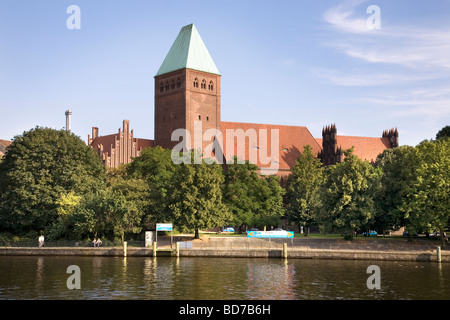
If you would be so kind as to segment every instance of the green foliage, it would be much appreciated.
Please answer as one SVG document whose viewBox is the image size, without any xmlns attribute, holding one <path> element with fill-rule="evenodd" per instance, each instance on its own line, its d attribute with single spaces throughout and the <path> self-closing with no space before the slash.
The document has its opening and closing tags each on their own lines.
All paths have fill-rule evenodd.
<svg viewBox="0 0 450 320">
<path fill-rule="evenodd" d="M 3 229 L 19 232 L 24 232 L 32 230 L 43 230 L 56 220 L 58 216 L 58 202 L 62 196 L 72 193 L 78 197 L 104 187 L 105 169 L 98 156 L 78 137 L 68 131 L 37 127 L 33 129 L 15 137 L 0 165 L 0 224 Z"/>
<path fill-rule="evenodd" d="M 407 187 L 412 184 L 416 176 L 416 169 L 418 162 L 418 156 L 416 148 L 409 146 L 403 146 L 393 149 L 388 149 L 378 156 L 375 166 L 380 169 L 382 173 L 380 181 L 380 187 L 375 197 L 376 211 L 373 228 L 379 230 L 387 230 L 391 229 L 395 230 L 408 224 L 408 217 L 405 213 L 403 206 L 406 198 Z"/>
<path fill-rule="evenodd" d="M 233 216 L 233 224 L 236 226 L 254 226 L 277 225 L 281 216 L 284 214 L 283 201 L 284 190 L 280 185 L 279 179 L 273 176 L 266 178 L 260 177 L 258 173 L 259 167 L 246 161 L 239 164 L 235 158 L 233 164 L 229 164 L 225 176 L 225 182 L 223 186 L 223 191 L 224 201 L 231 212 Z"/>
<path fill-rule="evenodd" d="M 232 218 L 227 207 L 222 201 L 222 197 L 221 186 L 224 180 L 223 171 L 221 166 L 217 164 L 206 164 L 203 159 L 201 164 L 187 164 L 183 163 L 179 164 L 176 174 L 172 176 L 171 183 L 172 188 L 170 191 L 168 206 L 172 214 L 173 219 L 168 221 L 173 221 L 177 229 L 184 232 L 195 230 L 195 237 L 199 238 L 199 229 L 205 229 L 222 226 L 230 222 Z"/>
<path fill-rule="evenodd" d="M 298 224 L 298 225 L 306 227 L 305 230 L 309 230 L 306 228 L 316 222 L 316 216 L 320 206 L 320 195 L 319 190 L 324 180 L 323 169 L 321 161 L 314 156 L 311 147 L 308 145 L 304 147 L 304 152 L 296 161 L 295 165 L 291 169 L 291 174 L 288 179 L 287 194 L 287 210 L 290 220 Z"/>
<path fill-rule="evenodd" d="M 448 126 L 443 127 L 436 135 L 436 140 L 441 139 L 449 138 L 450 136 L 450 126 L 446 125 Z"/>
<path fill-rule="evenodd" d="M 322 230 L 339 229 L 351 238 L 354 230 L 389 230 L 404 226 L 411 232 L 427 232 L 438 230 L 442 235 L 450 220 L 450 175 L 450 139 L 446 138 L 446 126 L 439 132 L 435 141 L 424 141 L 416 147 L 404 146 L 386 150 L 379 156 L 374 166 L 357 158 L 350 150 L 345 151 L 345 162 L 324 169 L 312 153 L 311 147 L 307 146 L 291 171 L 286 189 L 286 211 L 283 205 L 284 190 L 276 176 L 261 177 L 258 173 L 259 168 L 247 162 L 230 164 L 224 173 L 222 166 L 203 159 L 200 164 L 190 164 L 186 161 L 176 165 L 172 162 L 171 151 L 158 147 L 145 149 L 131 164 L 106 171 L 99 157 L 76 136 L 65 131 L 38 127 L 16 137 L 0 163 L 0 233 L 17 235 L 45 233 L 48 240 L 89 238 L 97 236 L 124 241 L 125 236 L 154 228 L 156 222 L 173 222 L 175 227 L 182 232 L 194 230 L 198 238 L 199 230 L 232 224 L 239 227 L 277 225 L 287 211 L 290 220 L 306 227 L 318 223 Z"/>
<path fill-rule="evenodd" d="M 323 224 L 334 227 L 346 233 L 350 239 L 356 230 L 367 229 L 374 214 L 375 208 L 373 197 L 378 182 L 379 176 L 378 171 L 373 168 L 369 162 L 361 160 L 353 154 L 353 149 L 344 151 L 345 158 L 344 162 L 328 167 L 325 172 L 325 180 L 321 192 L 321 199 L 322 205 L 319 219 Z"/>
<path fill-rule="evenodd" d="M 416 147 L 418 159 L 414 177 L 411 181 L 405 188 L 405 200 L 402 205 L 404 211 L 409 220 L 409 224 L 414 230 L 429 231 L 437 230 L 440 231 L 442 243 L 444 245 L 443 233 L 449 221 L 450 215 L 450 202 L 449 198 L 450 190 L 450 139 L 439 139 L 435 141 L 423 141 Z"/>
<path fill-rule="evenodd" d="M 171 212 L 168 205 L 169 203 L 170 190 L 172 189 L 172 177 L 178 169 L 178 165 L 173 164 L 171 157 L 171 151 L 157 146 L 158 147 L 144 149 L 140 157 L 135 158 L 131 164 L 126 169 L 129 184 L 136 183 L 134 187 L 139 189 L 139 202 L 138 206 L 143 212 L 143 219 L 142 223 L 144 228 L 149 229 L 154 227 L 157 222 L 165 221 L 171 217 Z"/>
</svg>

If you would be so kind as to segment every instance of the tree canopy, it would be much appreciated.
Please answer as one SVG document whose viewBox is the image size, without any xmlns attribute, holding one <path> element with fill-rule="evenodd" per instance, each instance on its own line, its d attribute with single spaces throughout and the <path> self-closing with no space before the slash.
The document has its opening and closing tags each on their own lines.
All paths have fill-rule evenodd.
<svg viewBox="0 0 450 320">
<path fill-rule="evenodd" d="M 327 168 L 325 174 L 325 180 L 322 186 L 321 199 L 322 203 L 320 216 L 322 223 L 347 233 L 347 237 L 352 238 L 355 231 L 367 229 L 372 218 L 373 218 L 375 209 L 373 194 L 375 193 L 379 177 L 379 172 L 368 162 L 360 159 L 353 154 L 353 148 L 344 151 L 345 158 L 343 162 Z"/>
<path fill-rule="evenodd" d="M 444 246 L 444 240 L 443 236 L 445 229 L 449 222 L 450 212 L 450 139 L 439 139 L 435 141 L 423 141 L 417 147 L 417 163 L 415 175 L 409 184 L 405 188 L 405 200 L 402 206 L 409 219 L 409 224 L 413 230 L 420 231 L 431 232 L 435 230 L 440 232 L 442 244 Z"/>
<path fill-rule="evenodd" d="M 305 235 L 307 235 L 308 226 L 309 226 L 316 222 L 316 216 L 320 206 L 320 188 L 324 180 L 323 169 L 321 161 L 313 155 L 311 146 L 308 145 L 304 147 L 304 153 L 297 159 L 295 164 L 291 169 L 291 173 L 288 179 L 287 192 L 287 210 L 290 220 L 305 228 Z"/>
<path fill-rule="evenodd" d="M 439 130 L 438 133 L 436 135 L 436 140 L 440 139 L 449 138 L 450 136 L 450 126 L 448 125 Z"/>
<path fill-rule="evenodd" d="M 172 220 L 178 229 L 185 232 L 194 230 L 195 234 L 195 238 L 199 238 L 199 230 L 223 226 L 231 222 L 232 218 L 227 206 L 223 203 L 222 198 L 221 186 L 224 181 L 222 166 L 218 164 L 207 164 L 203 158 L 201 164 L 196 164 L 182 163 L 178 165 L 178 169 L 176 174 L 172 176 L 171 183 L 172 188 L 168 200 L 168 206 L 171 212 Z"/>
<path fill-rule="evenodd" d="M 79 138 L 68 131 L 37 127 L 15 137 L 0 165 L 0 225 L 7 230 L 17 231 L 42 230 L 49 226 L 58 216 L 58 202 L 62 196 L 72 193 L 77 196 L 87 194 L 103 188 L 105 179 L 105 169 L 98 155 Z"/>
</svg>

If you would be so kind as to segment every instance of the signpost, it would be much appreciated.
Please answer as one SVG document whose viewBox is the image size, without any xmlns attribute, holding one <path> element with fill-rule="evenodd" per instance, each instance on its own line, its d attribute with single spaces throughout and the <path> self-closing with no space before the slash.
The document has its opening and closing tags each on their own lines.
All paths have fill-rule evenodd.
<svg viewBox="0 0 450 320">
<path fill-rule="evenodd" d="M 247 233 L 247 237 L 252 238 L 294 238 L 294 232 L 292 231 L 287 231 L 283 230 L 281 231 L 248 231 Z"/>
<path fill-rule="evenodd" d="M 150 247 L 152 244 L 153 236 L 153 232 L 151 231 L 146 231 L 145 234 L 145 247 Z"/>
<path fill-rule="evenodd" d="M 157 242 L 157 237 L 158 231 L 171 231 L 171 247 L 172 249 L 173 239 L 173 228 L 172 223 L 157 223 L 156 226 L 156 232 L 155 236 L 156 236 L 155 242 Z"/>
<path fill-rule="evenodd" d="M 156 231 L 172 231 L 172 223 L 157 223 L 156 226 Z"/>
</svg>

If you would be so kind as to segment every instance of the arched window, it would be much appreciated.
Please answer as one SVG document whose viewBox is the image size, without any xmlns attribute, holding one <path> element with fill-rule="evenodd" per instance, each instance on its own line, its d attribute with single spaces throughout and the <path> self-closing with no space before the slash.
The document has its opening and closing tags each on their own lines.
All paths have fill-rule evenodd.
<svg viewBox="0 0 450 320">
<path fill-rule="evenodd" d="M 160 92 L 163 92 L 164 90 L 164 84 L 162 81 L 160 84 Z"/>
<path fill-rule="evenodd" d="M 195 78 L 193 84 L 194 87 L 198 88 L 198 80 L 199 79 Z"/>
<path fill-rule="evenodd" d="M 169 82 L 167 81 L 165 86 L 165 90 L 168 91 L 170 88 Z"/>
<path fill-rule="evenodd" d="M 212 91 L 213 89 L 214 91 L 214 85 L 212 81 L 210 81 L 208 87 L 208 89 Z"/>
<path fill-rule="evenodd" d="M 181 88 L 181 80 L 179 77 L 177 80 L 177 88 Z"/>
<path fill-rule="evenodd" d="M 171 89 L 175 89 L 175 80 L 172 80 L 171 83 Z"/>
<path fill-rule="evenodd" d="M 203 78 L 201 85 L 201 88 L 204 89 L 206 89 L 206 82 Z"/>
</svg>

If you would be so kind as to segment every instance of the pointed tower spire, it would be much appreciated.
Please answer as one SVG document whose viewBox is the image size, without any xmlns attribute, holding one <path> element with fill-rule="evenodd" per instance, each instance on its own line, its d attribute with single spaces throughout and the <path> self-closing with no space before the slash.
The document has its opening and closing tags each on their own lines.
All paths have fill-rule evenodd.
<svg viewBox="0 0 450 320">
<path fill-rule="evenodd" d="M 191 69 L 204 72 L 220 75 L 219 71 L 216 66 L 208 50 L 194 24 L 191 24 L 183 27 L 174 42 L 171 48 L 158 71 L 156 75 L 157 76 L 181 69 Z"/>
<path fill-rule="evenodd" d="M 155 78 L 155 145 L 170 149 L 182 142 L 186 149 L 197 148 L 194 132 L 201 127 L 202 134 L 211 129 L 220 130 L 220 80 L 221 76 L 204 43 L 194 25 L 191 24 L 182 28 L 162 64 Z M 190 134 L 192 140 L 172 141 L 172 133 L 178 129 L 184 129 Z M 203 149 L 210 144 L 210 141 L 202 141 Z M 200 126 L 195 126 L 197 122 Z"/>
</svg>

